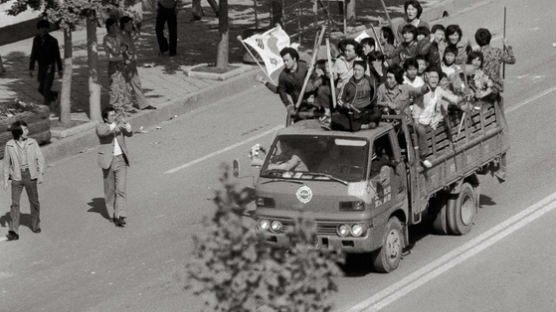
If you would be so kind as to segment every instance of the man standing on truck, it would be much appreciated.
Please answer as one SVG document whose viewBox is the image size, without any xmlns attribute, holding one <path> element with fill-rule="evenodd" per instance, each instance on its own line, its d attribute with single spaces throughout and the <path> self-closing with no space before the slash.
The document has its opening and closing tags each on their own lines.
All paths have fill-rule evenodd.
<svg viewBox="0 0 556 312">
<path fill-rule="evenodd" d="M 516 64 L 516 59 L 511 46 L 505 38 L 503 42 L 503 49 L 490 46 L 491 34 L 489 30 L 485 28 L 479 28 L 475 34 L 475 39 L 484 57 L 483 66 L 483 70 L 486 75 L 491 78 L 494 83 L 495 90 L 498 94 L 498 102 L 497 119 L 499 120 L 502 127 L 502 131 L 505 133 L 503 143 L 505 146 L 509 147 L 508 137 L 507 133 L 508 129 L 507 122 L 504 113 L 503 99 L 500 95 L 503 90 L 503 78 L 500 74 L 501 64 Z M 501 170 L 497 172 L 497 177 L 502 180 L 505 180 L 505 172 L 506 160 L 504 156 L 501 160 Z"/>
</svg>

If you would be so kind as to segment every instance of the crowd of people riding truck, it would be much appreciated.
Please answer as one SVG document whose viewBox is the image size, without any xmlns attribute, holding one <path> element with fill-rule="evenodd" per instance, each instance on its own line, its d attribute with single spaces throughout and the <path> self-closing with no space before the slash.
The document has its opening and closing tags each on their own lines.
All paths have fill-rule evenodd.
<svg viewBox="0 0 556 312">
<path fill-rule="evenodd" d="M 474 34 L 475 44 L 465 36 L 460 26 L 436 24 L 430 27 L 428 22 L 421 19 L 423 9 L 418 0 L 407 0 L 404 5 L 405 16 L 391 21 L 389 26 L 381 27 L 377 38 L 365 38 L 358 42 L 353 39 L 343 39 L 337 43 L 338 53 L 329 65 L 326 59 L 316 61 L 313 70 L 309 70 L 310 65 L 301 60 L 297 51 L 289 46 L 280 51 L 285 66 L 279 76 L 278 85 L 262 81 L 273 92 L 278 93 L 289 114 L 294 122 L 303 118 L 301 112 L 313 111 L 313 117 L 317 116 L 322 127 L 328 130 L 358 131 L 362 129 L 372 129 L 378 126 L 382 115 L 396 114 L 403 116 L 414 129 L 423 166 L 428 167 L 431 163 L 425 158 L 427 152 L 426 129 L 436 129 L 440 123 L 446 120 L 449 111 L 457 110 L 461 111 L 480 110 L 482 105 L 498 105 L 503 113 L 503 101 L 501 95 L 503 89 L 502 64 L 514 64 L 516 60 L 511 47 L 504 37 L 502 48 L 491 46 L 492 33 L 487 29 L 479 27 Z M 500 114 L 499 119 L 503 131 L 508 131 L 504 115 Z M 305 78 L 309 72 L 310 76 L 302 95 Z M 301 105 L 297 108 L 298 97 L 302 97 Z"/>
</svg>

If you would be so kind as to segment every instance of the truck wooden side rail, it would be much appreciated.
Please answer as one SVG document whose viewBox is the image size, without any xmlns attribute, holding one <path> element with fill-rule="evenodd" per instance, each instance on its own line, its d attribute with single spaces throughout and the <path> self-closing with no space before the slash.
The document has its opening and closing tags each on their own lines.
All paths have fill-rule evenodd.
<svg viewBox="0 0 556 312">
<path fill-rule="evenodd" d="M 482 103 L 478 110 L 474 110 L 470 113 L 465 113 L 460 118 L 461 129 L 458 125 L 448 126 L 451 121 L 445 119 L 436 130 L 427 130 L 428 153 L 427 157 L 432 164 L 432 168 L 425 168 L 416 161 L 411 163 L 410 175 L 418 174 L 410 179 L 411 189 L 410 224 L 416 224 L 420 222 L 422 213 L 426 211 L 429 203 L 433 205 L 432 209 L 436 211 L 435 230 L 441 233 L 463 234 L 469 231 L 476 212 L 464 212 L 472 215 L 472 219 L 464 220 L 464 223 L 452 221 L 449 227 L 443 216 L 449 204 L 454 205 L 464 183 L 468 184 L 472 187 L 476 203 L 478 208 L 480 194 L 479 189 L 479 182 L 475 174 L 498 170 L 501 159 L 505 157 L 508 147 L 504 145 L 503 133 L 502 128 L 497 121 L 497 103 Z M 411 126 L 403 122 L 403 118 L 389 116 L 385 118 L 393 118 L 400 120 L 406 137 L 411 137 L 409 150 L 413 150 L 416 143 L 416 137 Z M 412 158 L 418 160 L 418 153 L 412 152 Z"/>
</svg>

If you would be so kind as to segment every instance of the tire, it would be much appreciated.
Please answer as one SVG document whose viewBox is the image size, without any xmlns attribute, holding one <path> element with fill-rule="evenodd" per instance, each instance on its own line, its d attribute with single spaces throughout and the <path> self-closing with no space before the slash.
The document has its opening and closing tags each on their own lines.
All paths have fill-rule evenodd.
<svg viewBox="0 0 556 312">
<path fill-rule="evenodd" d="M 403 248 L 403 242 L 404 240 L 402 232 L 402 225 L 397 217 L 392 217 L 388 222 L 385 233 L 384 234 L 382 247 L 378 250 L 372 253 L 373 266 L 376 271 L 382 273 L 388 273 L 398 268 L 401 259 Z"/>
<path fill-rule="evenodd" d="M 476 218 L 478 211 L 477 194 L 476 196 L 475 190 L 469 183 L 465 182 L 462 186 L 457 199 L 449 200 L 447 207 L 447 214 L 448 228 L 450 233 L 456 235 L 464 235 L 470 231 Z"/>
<path fill-rule="evenodd" d="M 433 216 L 432 225 L 434 232 L 438 234 L 443 235 L 449 234 L 448 228 L 447 217 L 447 206 L 448 200 L 443 196 L 434 200 L 434 202 L 430 204 L 434 206 L 430 208 L 432 208 Z"/>
</svg>

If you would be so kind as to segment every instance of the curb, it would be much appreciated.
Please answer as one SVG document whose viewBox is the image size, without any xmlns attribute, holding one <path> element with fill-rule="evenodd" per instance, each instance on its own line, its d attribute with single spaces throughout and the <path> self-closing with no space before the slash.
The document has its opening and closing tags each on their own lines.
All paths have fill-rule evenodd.
<svg viewBox="0 0 556 312">
<path fill-rule="evenodd" d="M 198 71 L 195 71 L 196 68 L 204 67 L 210 65 L 207 63 L 202 63 L 186 68 L 181 69 L 188 77 L 204 79 L 211 80 L 223 81 L 241 75 L 241 74 L 252 70 L 253 66 L 245 64 L 239 63 L 231 63 L 228 65 L 235 67 L 235 68 L 225 73 L 214 73 Z"/>
<path fill-rule="evenodd" d="M 132 125 L 134 131 L 137 131 L 141 126 L 147 128 L 171 119 L 176 115 L 181 115 L 223 99 L 239 90 L 244 90 L 254 85 L 254 78 L 258 70 L 254 66 L 252 69 L 228 80 L 216 83 L 211 86 L 196 92 L 192 93 L 184 98 L 170 102 L 160 106 L 155 110 L 142 111 L 130 117 L 129 121 Z M 82 153 L 95 148 L 99 145 L 94 126 L 90 127 L 92 122 L 87 124 L 87 129 L 83 132 L 54 141 L 47 145 L 42 146 L 42 151 L 47 163 L 52 163 L 77 154 Z"/>
</svg>

